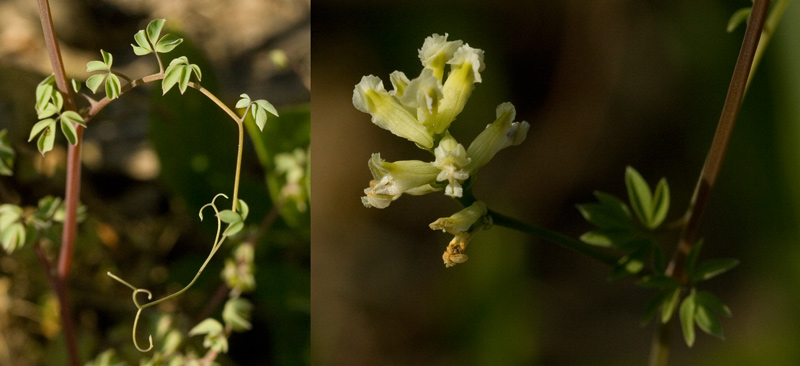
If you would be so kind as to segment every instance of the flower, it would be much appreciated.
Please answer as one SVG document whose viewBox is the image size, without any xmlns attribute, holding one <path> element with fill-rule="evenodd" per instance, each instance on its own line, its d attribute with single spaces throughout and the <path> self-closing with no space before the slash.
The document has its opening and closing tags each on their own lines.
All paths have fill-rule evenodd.
<svg viewBox="0 0 800 366">
<path fill-rule="evenodd" d="M 442 81 L 445 64 L 452 59 L 457 49 L 462 45 L 463 41 L 447 41 L 448 33 L 443 36 L 436 34 L 426 38 L 421 49 L 419 49 L 419 57 L 424 67 L 432 70 L 435 77 Z"/>
<path fill-rule="evenodd" d="M 367 207 L 385 208 L 404 193 L 415 195 L 430 193 L 436 190 L 432 185 L 441 171 L 428 162 L 412 160 L 407 161 L 387 162 L 381 159 L 379 152 L 371 155 L 368 165 L 373 177 L 369 188 L 364 190 L 366 195 L 362 197 L 362 203 Z"/>
<path fill-rule="evenodd" d="M 462 169 L 469 164 L 470 160 L 464 147 L 459 144 L 447 131 L 437 147 L 434 151 L 436 159 L 432 165 L 441 171 L 435 180 L 440 181 L 448 181 L 445 191 L 445 194 L 452 197 L 461 197 L 463 193 L 462 184 L 470 175 Z"/>
<path fill-rule="evenodd" d="M 434 134 L 440 134 L 447 129 L 457 116 L 463 109 L 472 92 L 475 83 L 481 82 L 481 77 L 479 72 L 483 70 L 485 66 L 483 61 L 484 57 L 484 53 L 482 50 L 470 47 L 467 43 L 458 48 L 451 59 L 446 62 L 451 65 L 451 71 L 443 85 L 443 97 L 437 115 L 431 121 L 431 129 Z"/>
<path fill-rule="evenodd" d="M 432 230 L 442 230 L 454 235 L 443 255 L 444 264 L 449 268 L 457 264 L 465 262 L 468 258 L 464 253 L 466 245 L 475 233 L 486 225 L 482 223 L 488 212 L 486 205 L 480 201 L 473 202 L 473 204 L 449 217 L 438 219 L 429 225 Z"/>
<path fill-rule="evenodd" d="M 355 86 L 353 97 L 353 104 L 359 110 L 372 116 L 372 122 L 396 135 L 407 139 L 427 149 L 433 148 L 433 137 L 426 127 L 419 123 L 415 117 L 393 96 L 384 89 L 383 83 L 378 77 L 371 75 L 363 77 L 360 83 Z"/>
<path fill-rule="evenodd" d="M 521 144 L 525 139 L 530 126 L 527 122 L 512 122 L 515 117 L 516 113 L 514 106 L 510 103 L 502 103 L 497 107 L 496 112 L 497 119 L 486 127 L 473 141 L 467 150 L 467 154 L 470 158 L 470 162 L 465 171 L 469 173 L 473 173 L 490 161 L 494 156 L 500 150 L 509 146 Z"/>
</svg>

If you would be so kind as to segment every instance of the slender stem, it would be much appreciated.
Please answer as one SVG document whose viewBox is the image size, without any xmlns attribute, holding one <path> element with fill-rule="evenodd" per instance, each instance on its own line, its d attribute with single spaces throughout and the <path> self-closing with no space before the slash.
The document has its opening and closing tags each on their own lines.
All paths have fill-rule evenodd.
<svg viewBox="0 0 800 366">
<path fill-rule="evenodd" d="M 72 263 L 77 226 L 77 208 L 79 199 L 81 170 L 80 163 L 80 150 L 83 133 L 83 129 L 80 125 L 76 125 L 77 145 L 69 145 L 68 150 L 65 201 L 65 219 L 62 234 L 62 245 L 58 260 L 57 278 L 55 290 L 59 299 L 62 327 L 69 358 L 70 365 L 75 366 L 80 364 L 77 348 L 76 334 L 72 322 L 72 316 L 68 293 L 68 276 Z M 69 86 L 66 76 L 58 42 L 56 38 L 48 0 L 38 0 L 39 15 L 48 52 L 58 89 L 64 95 L 64 105 L 67 110 L 76 111 L 76 107 Z"/>
<path fill-rule="evenodd" d="M 748 88 L 762 57 L 765 50 L 768 45 L 775 30 L 782 17 L 789 2 L 789 0 L 779 0 L 773 5 L 772 9 L 766 19 L 755 54 L 751 70 L 747 82 L 747 88 Z"/>
<path fill-rule="evenodd" d="M 710 194 L 718 176 L 722 163 L 746 89 L 764 25 L 769 4 L 769 0 L 756 0 L 750 17 L 717 128 L 706 160 L 690 204 L 684 217 L 687 224 L 683 229 L 675 252 L 666 270 L 666 275 L 671 276 L 685 285 L 688 281 L 688 276 L 685 270 L 685 260 L 698 239 L 701 222 L 710 198 Z M 670 323 L 658 325 L 658 328 L 651 351 L 650 365 L 667 365 L 670 345 Z"/>
<path fill-rule="evenodd" d="M 617 264 L 617 259 L 610 255 L 597 249 L 596 247 L 584 243 L 573 238 L 545 228 L 521 222 L 517 220 L 490 210 L 488 214 L 492 219 L 492 224 L 513 229 L 535 236 L 539 238 L 562 246 L 566 248 L 585 255 L 608 265 L 613 266 Z"/>
</svg>

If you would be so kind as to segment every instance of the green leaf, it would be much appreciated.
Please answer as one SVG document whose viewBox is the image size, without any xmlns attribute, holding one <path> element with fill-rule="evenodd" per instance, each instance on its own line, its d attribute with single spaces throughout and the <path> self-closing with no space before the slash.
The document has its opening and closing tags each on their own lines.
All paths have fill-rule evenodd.
<svg viewBox="0 0 800 366">
<path fill-rule="evenodd" d="M 0 131 L 0 175 L 11 176 L 13 173 L 13 168 L 14 162 L 15 152 L 11 146 L 7 135 L 7 131 L 8 130 L 4 129 Z"/>
<path fill-rule="evenodd" d="M 644 248 L 623 257 L 619 260 L 614 268 L 610 277 L 610 280 L 615 280 L 630 275 L 638 273 L 644 268 L 645 261 L 649 254 L 652 248 Z"/>
<path fill-rule="evenodd" d="M 26 232 L 25 228 L 21 223 L 17 222 L 10 225 L 1 232 L 0 233 L 0 242 L 7 253 L 11 254 L 15 249 L 24 245 L 26 238 Z"/>
<path fill-rule="evenodd" d="M 645 308 L 642 318 L 640 320 L 640 325 L 644 326 L 650 322 L 655 316 L 658 310 L 671 298 L 672 292 L 670 291 L 663 291 L 649 301 Z"/>
<path fill-rule="evenodd" d="M 183 39 L 178 37 L 171 34 L 167 34 L 159 40 L 155 47 L 155 51 L 159 53 L 167 53 L 171 51 L 175 48 L 181 43 L 183 42 Z"/>
<path fill-rule="evenodd" d="M 46 119 L 38 122 L 33 126 L 28 140 L 29 142 L 33 140 L 33 138 L 43 131 L 50 127 L 51 129 L 55 127 L 55 119 Z"/>
<path fill-rule="evenodd" d="M 232 211 L 233 210 L 224 210 L 219 212 L 219 216 L 221 221 L 227 223 L 235 223 L 243 221 L 241 216 L 237 213 Z"/>
<path fill-rule="evenodd" d="M 629 165 L 626 169 L 625 180 L 630 202 L 634 212 L 642 224 L 648 228 L 652 228 L 652 213 L 651 209 L 652 197 L 651 191 L 647 183 L 637 171 Z"/>
<path fill-rule="evenodd" d="M 673 278 L 669 276 L 662 274 L 656 274 L 645 277 L 637 283 L 640 286 L 647 288 L 672 289 L 678 288 L 680 286 L 680 282 Z"/>
<path fill-rule="evenodd" d="M 53 77 L 55 76 L 51 75 L 45 79 L 37 85 L 36 92 L 36 108 L 37 112 L 45 108 L 50 101 L 53 95 L 55 82 Z"/>
<path fill-rule="evenodd" d="M 108 71 L 108 66 L 103 62 L 95 60 L 87 62 L 87 72 L 104 71 Z"/>
<path fill-rule="evenodd" d="M 252 326 L 249 320 L 251 316 L 251 312 L 253 307 L 251 303 L 245 299 L 241 298 L 235 298 L 227 301 L 224 306 L 222 314 L 223 321 L 232 328 L 235 332 L 242 332 L 251 329 Z"/>
<path fill-rule="evenodd" d="M 181 77 L 179 83 L 179 87 L 181 94 L 184 94 L 188 86 L 191 76 L 191 71 L 188 66 L 182 66 L 181 69 Z"/>
<path fill-rule="evenodd" d="M 267 115 L 266 111 L 262 108 L 259 108 L 261 107 L 253 109 L 256 113 L 255 120 L 256 124 L 259 128 L 259 130 L 263 132 L 263 130 L 267 120 Z"/>
<path fill-rule="evenodd" d="M 75 93 L 79 93 L 81 88 L 81 84 L 78 80 L 74 79 L 70 79 L 70 81 L 72 88 Z"/>
<path fill-rule="evenodd" d="M 686 272 L 690 274 L 694 272 L 699 254 L 702 248 L 704 243 L 703 239 L 700 239 L 692 248 L 686 259 L 685 266 Z"/>
<path fill-rule="evenodd" d="M 51 103 L 47 103 L 44 108 L 38 111 L 37 112 L 37 118 L 39 119 L 43 119 L 54 115 L 58 113 L 59 111 L 58 107 L 55 104 Z"/>
<path fill-rule="evenodd" d="M 180 80 L 183 67 L 179 65 L 171 63 L 167 68 L 165 72 L 165 76 L 162 82 L 162 95 L 164 95 Z"/>
<path fill-rule="evenodd" d="M 75 145 L 78 143 L 77 135 L 77 131 L 72 123 L 62 118 L 60 122 L 61 128 L 64 135 L 67 139 L 70 144 Z"/>
<path fill-rule="evenodd" d="M 699 328 L 706 333 L 717 337 L 724 340 L 724 337 L 721 323 L 718 317 L 714 314 L 704 307 L 696 303 L 695 316 L 695 322 Z"/>
<path fill-rule="evenodd" d="M 189 66 L 191 70 L 195 75 L 197 79 L 197 80 L 199 83 L 202 79 L 202 72 L 199 66 L 195 64 L 194 64 L 189 65 Z"/>
<path fill-rule="evenodd" d="M 19 220 L 23 213 L 22 208 L 18 206 L 10 204 L 2 204 L 0 207 L 0 231 L 4 230 L 8 227 L 13 223 Z"/>
<path fill-rule="evenodd" d="M 267 101 L 263 99 L 254 102 L 258 105 L 264 110 L 267 111 L 273 115 L 277 117 L 279 117 L 278 113 L 274 106 L 270 103 Z"/>
<path fill-rule="evenodd" d="M 106 78 L 105 82 L 105 86 L 106 96 L 110 99 L 115 99 L 119 97 L 121 88 L 121 84 L 119 79 L 114 73 L 109 73 Z"/>
<path fill-rule="evenodd" d="M 105 63 L 105 69 L 109 71 L 113 63 L 113 56 L 109 53 L 101 49 L 101 53 L 103 60 L 104 65 Z M 88 69 L 88 65 L 87 63 L 87 67 Z"/>
<path fill-rule="evenodd" d="M 243 229 L 244 225 L 245 224 L 241 221 L 230 224 L 229 226 L 223 233 L 224 236 L 230 236 L 234 235 Z"/>
<path fill-rule="evenodd" d="M 108 74 L 98 74 L 90 76 L 85 83 L 88 89 L 89 88 L 94 93 L 96 93 L 98 88 L 102 84 L 105 79 L 107 75 Z"/>
<path fill-rule="evenodd" d="M 674 289 L 671 293 L 668 293 L 667 299 L 664 303 L 662 310 L 662 314 L 661 321 L 664 325 L 670 320 L 674 312 L 678 302 L 680 293 L 680 287 Z"/>
<path fill-rule="evenodd" d="M 36 216 L 44 221 L 50 220 L 54 216 L 56 212 L 59 208 L 62 202 L 62 198 L 51 196 L 46 196 L 39 200 L 35 214 Z"/>
<path fill-rule="evenodd" d="M 203 345 L 205 347 L 220 352 L 227 352 L 228 347 L 227 340 L 224 335 L 222 324 L 212 318 L 207 318 L 189 331 L 189 336 L 201 335 L 205 334 Z"/>
<path fill-rule="evenodd" d="M 688 347 L 692 347 L 695 340 L 695 331 L 694 326 L 695 322 L 696 308 L 694 293 L 694 290 L 690 295 L 685 298 L 681 304 L 679 312 L 681 324 L 685 341 Z"/>
<path fill-rule="evenodd" d="M 83 119 L 77 112 L 73 111 L 65 111 L 61 116 L 61 118 L 80 125 L 83 127 L 86 127 L 86 124 Z"/>
<path fill-rule="evenodd" d="M 234 108 L 245 108 L 249 105 L 251 101 L 250 97 L 246 94 L 241 94 L 240 97 L 241 98 L 237 103 Z"/>
<path fill-rule="evenodd" d="M 249 207 L 244 200 L 238 198 L 237 211 L 240 215 L 242 219 L 242 221 L 246 220 L 249 214 Z"/>
<path fill-rule="evenodd" d="M 746 22 L 749 17 L 751 13 L 751 8 L 743 8 L 736 11 L 731 17 L 728 22 L 727 28 L 727 32 L 733 32 L 741 23 Z"/>
<path fill-rule="evenodd" d="M 133 48 L 135 54 L 139 56 L 145 55 L 154 52 L 150 44 L 147 40 L 144 30 L 140 30 L 135 34 L 134 38 L 137 44 L 137 45 L 130 44 Z"/>
<path fill-rule="evenodd" d="M 634 224 L 626 205 L 615 197 L 601 192 L 595 192 L 595 195 L 600 199 L 600 203 L 593 203 L 577 205 L 578 210 L 587 221 L 603 229 L 627 229 L 630 231 L 636 230 Z"/>
<path fill-rule="evenodd" d="M 706 291 L 698 291 L 695 296 L 695 300 L 698 306 L 702 306 L 707 309 L 716 313 L 730 318 L 732 314 L 730 308 L 726 305 L 717 297 L 711 293 Z"/>
<path fill-rule="evenodd" d="M 700 264 L 696 270 L 692 274 L 692 279 L 697 282 L 710 279 L 728 271 L 739 264 L 739 260 L 730 258 L 723 258 L 721 259 L 714 259 L 708 260 Z"/>
<path fill-rule="evenodd" d="M 183 337 L 180 331 L 174 329 L 169 331 L 165 337 L 161 348 L 163 353 L 167 355 L 173 354 L 178 348 L 183 340 Z"/>
<path fill-rule="evenodd" d="M 37 148 L 44 157 L 44 154 L 52 149 L 54 145 L 55 139 L 55 120 L 52 120 L 52 124 L 48 126 L 40 136 L 37 142 Z"/>
<path fill-rule="evenodd" d="M 670 194 L 668 185 L 666 179 L 662 178 L 657 185 L 655 191 L 652 202 L 651 229 L 654 229 L 661 225 L 665 219 L 668 213 L 670 204 Z"/>
<path fill-rule="evenodd" d="M 600 229 L 596 230 L 590 231 L 581 236 L 579 239 L 585 243 L 602 247 L 608 247 L 617 246 L 632 239 L 636 235 L 632 231 L 616 229 Z"/>
<path fill-rule="evenodd" d="M 166 19 L 156 19 L 151 21 L 148 25 L 146 29 L 147 36 L 151 45 L 156 45 L 158 40 L 164 24 Z"/>
</svg>

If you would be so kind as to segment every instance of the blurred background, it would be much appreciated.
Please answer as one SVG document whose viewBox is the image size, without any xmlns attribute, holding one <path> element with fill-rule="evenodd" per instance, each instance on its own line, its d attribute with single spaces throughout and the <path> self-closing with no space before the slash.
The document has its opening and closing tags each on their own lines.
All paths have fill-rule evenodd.
<svg viewBox="0 0 800 366">
<path fill-rule="evenodd" d="M 365 208 L 359 199 L 371 178 L 367 165 L 370 154 L 378 151 L 385 160 L 431 159 L 430 154 L 370 123 L 370 117 L 351 106 L 353 88 L 364 75 L 378 75 L 390 89 L 389 73 L 400 69 L 413 79 L 422 69 L 416 53 L 427 36 L 446 33 L 484 51 L 486 68 L 467 105 L 450 130 L 465 145 L 494 119 L 495 107 L 506 100 L 517 106 L 517 120 L 527 120 L 532 127 L 524 144 L 501 151 L 482 171 L 473 192 L 493 210 L 576 237 L 591 229 L 574 205 L 594 201 L 594 189 L 626 197 L 623 175 L 627 165 L 637 168 L 652 186 L 663 176 L 668 179 L 673 199 L 668 222 L 684 213 L 717 124 L 745 27 L 726 33 L 728 17 L 751 1 L 512 1 L 491 3 L 479 1 L 318 1 L 312 8 L 313 78 L 312 135 L 314 153 L 312 235 L 312 364 L 327 365 L 645 365 L 655 327 L 638 322 L 653 292 L 635 287 L 631 279 L 608 282 L 609 268 L 558 246 L 499 227 L 480 232 L 468 246 L 469 262 L 445 270 L 441 255 L 452 236 L 428 229 L 428 223 L 459 210 L 458 204 L 442 195 L 404 196 L 383 210 Z M 701 288 L 715 293 L 732 308 L 733 318 L 723 320 L 725 341 L 701 333 L 692 350 L 682 343 L 679 329 L 674 328 L 671 365 L 793 365 L 800 356 L 800 311 L 798 210 L 800 206 L 800 67 L 800 6 L 792 2 L 776 32 L 746 98 L 701 232 L 706 244 L 701 259 L 732 256 L 743 263 L 730 273 L 701 284 Z M 670 256 L 676 239 L 664 243 Z"/>
<path fill-rule="evenodd" d="M 254 304 L 252 331 L 231 336 L 229 353 L 216 359 L 223 365 L 293 365 L 309 363 L 310 286 L 310 218 L 307 201 L 276 204 L 286 176 L 276 173 L 273 159 L 277 153 L 305 152 L 309 144 L 310 102 L 310 0 L 153 1 L 127 0 L 52 1 L 52 13 L 68 76 L 85 81 L 87 61 L 100 59 L 100 48 L 114 55 L 113 69 L 135 78 L 159 71 L 154 56 L 136 57 L 132 51 L 133 35 L 155 18 L 166 18 L 164 32 L 181 36 L 186 41 L 164 58 L 164 62 L 183 54 L 203 70 L 202 85 L 233 107 L 242 93 L 274 103 L 282 117 L 270 117 L 265 132 L 254 142 L 246 136 L 240 197 L 250 205 L 249 226 L 236 240 L 227 241 L 192 289 L 180 297 L 144 311 L 139 331 L 141 344 L 154 329 L 154 324 L 161 314 L 174 316 L 174 327 L 184 334 L 206 316 L 219 318 L 227 292 L 219 272 L 240 242 L 255 242 L 256 291 L 244 296 Z M 70 286 L 82 360 L 87 361 L 106 349 L 115 348 L 120 359 L 138 365 L 141 356 L 132 346 L 130 335 L 136 309 L 131 302 L 130 290 L 106 277 L 107 270 L 138 286 L 150 289 L 156 298 L 187 285 L 208 254 L 216 231 L 214 220 L 198 221 L 197 211 L 218 193 L 231 194 L 236 156 L 236 124 L 197 91 L 171 92 L 162 98 L 160 86 L 136 88 L 108 106 L 88 125 L 83 146 L 83 175 L 81 198 L 89 213 L 80 228 Z M 17 155 L 13 177 L 0 177 L 0 202 L 33 207 L 44 195 L 64 196 L 65 138 L 58 136 L 55 149 L 42 158 L 27 136 L 36 120 L 34 106 L 36 85 L 52 72 L 44 43 L 35 0 L 0 0 L 0 130 L 6 128 Z M 31 245 L 10 254 L 0 253 L 0 365 L 65 365 L 66 358 L 58 320 L 57 304 Z M 47 234 L 51 242 L 43 245 L 53 261 L 59 249 L 60 224 Z M 180 347 L 204 354 L 201 337 L 194 337 Z M 219 207 L 229 206 L 230 201 L 218 200 Z"/>
</svg>

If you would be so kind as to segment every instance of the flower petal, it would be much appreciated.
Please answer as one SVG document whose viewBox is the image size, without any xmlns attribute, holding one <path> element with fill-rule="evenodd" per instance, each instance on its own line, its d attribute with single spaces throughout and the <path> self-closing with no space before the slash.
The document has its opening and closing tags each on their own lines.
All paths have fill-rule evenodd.
<svg viewBox="0 0 800 366">
<path fill-rule="evenodd" d="M 372 116 L 372 122 L 396 135 L 407 139 L 426 149 L 433 147 L 433 138 L 431 133 L 406 109 L 384 89 L 382 81 L 377 76 L 370 75 L 363 77 L 360 83 L 355 86 L 353 97 L 353 104 L 359 110 Z"/>
</svg>

